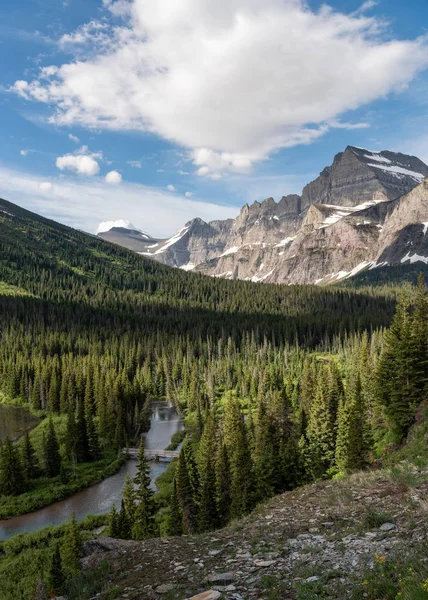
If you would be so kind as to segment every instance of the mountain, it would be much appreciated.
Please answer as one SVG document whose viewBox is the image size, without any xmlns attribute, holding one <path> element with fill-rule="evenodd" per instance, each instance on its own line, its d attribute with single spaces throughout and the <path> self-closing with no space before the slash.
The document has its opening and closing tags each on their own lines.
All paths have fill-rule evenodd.
<svg viewBox="0 0 428 600">
<path fill-rule="evenodd" d="M 428 221 L 428 191 L 425 179 L 428 175 L 428 166 L 416 157 L 388 151 L 376 152 L 349 146 L 344 151 L 336 155 L 332 165 L 324 169 L 316 180 L 306 185 L 301 194 L 285 196 L 278 203 L 272 198 L 244 206 L 237 218 L 207 223 L 198 218 L 187 223 L 184 228 L 167 240 L 139 240 L 138 249 L 129 242 L 130 233 L 124 241 L 115 233 L 103 234 L 103 238 L 133 249 L 164 264 L 217 277 L 277 283 L 329 283 L 350 277 L 363 270 L 410 261 L 428 262 L 428 250 L 425 246 L 425 225 Z"/>
<path fill-rule="evenodd" d="M 102 231 L 97 234 L 100 238 L 136 252 L 142 252 L 149 246 L 159 243 L 159 240 L 153 238 L 149 235 L 140 231 L 130 224 L 132 227 L 114 226 L 110 227 L 107 231 Z"/>
</svg>

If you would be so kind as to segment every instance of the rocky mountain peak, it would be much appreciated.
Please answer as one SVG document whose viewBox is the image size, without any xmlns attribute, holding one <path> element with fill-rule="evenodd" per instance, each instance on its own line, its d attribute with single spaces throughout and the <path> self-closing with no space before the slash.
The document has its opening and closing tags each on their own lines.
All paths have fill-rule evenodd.
<svg viewBox="0 0 428 600">
<path fill-rule="evenodd" d="M 336 155 L 331 165 L 322 170 L 319 176 L 305 187 L 301 196 L 294 194 L 283 196 L 277 203 L 272 197 L 244 205 L 236 219 L 214 221 L 207 223 L 198 217 L 190 221 L 177 234 L 166 240 L 151 240 L 141 247 L 141 233 L 138 251 L 168 265 L 221 277 L 247 279 L 255 281 L 295 283 L 331 283 L 353 275 L 363 269 L 374 268 L 379 264 L 393 264 L 407 260 L 428 262 L 428 210 L 428 179 L 428 166 L 416 157 L 389 151 L 376 151 L 350 146 Z M 122 244 L 122 238 L 104 238 Z"/>
</svg>

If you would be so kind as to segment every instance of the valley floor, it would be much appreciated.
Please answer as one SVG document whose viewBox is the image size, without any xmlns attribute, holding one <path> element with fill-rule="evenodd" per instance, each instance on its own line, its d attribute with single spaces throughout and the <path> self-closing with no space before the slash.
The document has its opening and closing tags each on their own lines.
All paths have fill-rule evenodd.
<svg viewBox="0 0 428 600">
<path fill-rule="evenodd" d="M 220 594 L 211 596 L 226 599 L 282 599 L 313 600 L 317 598 L 428 598 L 428 558 L 428 468 L 406 464 L 390 470 L 359 473 L 339 481 L 327 481 L 304 487 L 277 497 L 261 506 L 248 517 L 220 531 L 205 535 L 132 542 L 102 538 L 85 543 L 84 569 L 90 569 L 101 561 L 108 560 L 113 570 L 112 580 L 97 597 L 103 600 L 115 598 L 145 600 L 162 598 L 182 600 L 207 590 L 215 590 Z M 392 591 L 378 590 L 377 585 L 395 586 Z M 419 594 L 401 593 L 415 585 Z"/>
</svg>

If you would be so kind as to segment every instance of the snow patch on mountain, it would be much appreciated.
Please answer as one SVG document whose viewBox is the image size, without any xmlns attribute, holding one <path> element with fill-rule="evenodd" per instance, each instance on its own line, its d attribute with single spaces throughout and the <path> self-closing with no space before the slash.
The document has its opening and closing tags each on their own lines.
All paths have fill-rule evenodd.
<svg viewBox="0 0 428 600">
<path fill-rule="evenodd" d="M 104 233 L 109 231 L 114 228 L 122 228 L 143 233 L 141 234 L 149 240 L 149 236 L 141 231 L 141 230 L 137 228 L 128 220 L 118 219 L 120 220 L 101 222 L 98 226 L 96 234 Z"/>
<path fill-rule="evenodd" d="M 409 176 L 416 181 L 420 183 L 425 179 L 425 175 L 410 170 L 400 166 L 391 164 L 391 166 L 380 164 L 368 163 L 368 166 L 371 167 L 383 170 L 384 172 L 388 172 L 397 178 L 401 178 L 406 175 Z"/>
<path fill-rule="evenodd" d="M 410 251 L 401 259 L 401 263 L 404 263 L 408 261 L 412 264 L 416 263 L 417 262 L 422 262 L 426 264 L 428 264 L 428 257 L 426 257 L 416 254 L 410 255 Z"/>
</svg>

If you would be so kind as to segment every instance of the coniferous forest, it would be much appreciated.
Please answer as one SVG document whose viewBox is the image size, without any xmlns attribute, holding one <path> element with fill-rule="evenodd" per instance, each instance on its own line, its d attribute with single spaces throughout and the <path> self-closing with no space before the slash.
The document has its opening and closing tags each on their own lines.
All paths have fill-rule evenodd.
<svg viewBox="0 0 428 600">
<path fill-rule="evenodd" d="M 3 401 L 25 403 L 45 418 L 41 440 L 25 435 L 17 444 L 7 439 L 0 450 L 0 505 L 20 507 L 20 497 L 29 496 L 38 483 L 72 481 L 81 464 L 111 466 L 125 446 L 138 445 L 139 435 L 147 429 L 152 399 L 169 399 L 185 417 L 187 435 L 178 458 L 168 469 L 166 493 L 153 495 L 143 448 L 139 453 L 137 477 L 126 482 L 121 510 L 109 514 L 110 535 L 137 540 L 158 535 L 176 535 L 209 531 L 250 512 L 260 501 L 300 485 L 371 466 L 389 446 L 403 443 L 426 396 L 428 301 L 422 277 L 414 288 L 371 287 L 351 288 L 269 285 L 209 278 L 165 267 L 117 247 L 0 201 L 0 390 Z M 61 545 L 56 544 L 49 555 L 50 587 L 62 590 L 78 569 L 79 527 L 72 519 Z"/>
</svg>

